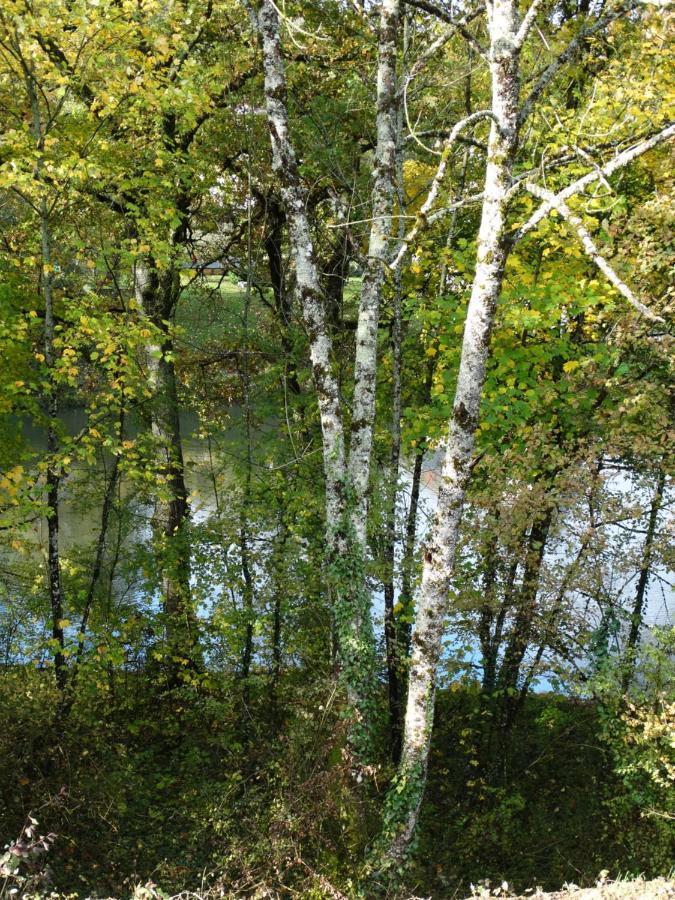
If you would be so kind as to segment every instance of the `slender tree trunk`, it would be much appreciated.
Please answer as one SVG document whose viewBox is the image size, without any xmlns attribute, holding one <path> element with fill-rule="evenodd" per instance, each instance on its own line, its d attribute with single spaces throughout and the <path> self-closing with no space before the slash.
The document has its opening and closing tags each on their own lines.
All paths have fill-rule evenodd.
<svg viewBox="0 0 675 900">
<path fill-rule="evenodd" d="M 413 606 L 413 589 L 415 562 L 415 552 L 421 480 L 426 449 L 426 444 L 422 443 L 416 449 L 413 466 L 410 499 L 406 522 L 401 570 L 401 591 L 399 600 L 401 607 L 400 618 L 401 645 L 406 659 L 410 656 Z M 430 402 L 433 379 L 436 368 L 435 357 L 428 359 L 422 395 L 420 401 L 423 406 Z"/>
<path fill-rule="evenodd" d="M 283 495 L 279 499 L 278 524 L 274 548 L 272 565 L 273 577 L 272 646 L 270 680 L 269 691 L 271 715 L 273 728 L 276 733 L 279 726 L 279 685 L 281 677 L 283 656 L 282 631 L 284 596 L 287 587 L 285 559 L 288 530 L 286 523 L 286 515 Z"/>
<path fill-rule="evenodd" d="M 367 498 L 375 407 L 377 340 L 380 298 L 392 212 L 396 161 L 396 46 L 399 0 L 383 0 L 380 22 L 376 168 L 373 192 L 373 222 L 369 246 L 369 260 L 363 282 L 356 339 L 355 381 L 349 462 L 346 457 L 344 428 L 338 385 L 332 366 L 332 346 L 307 213 L 306 192 L 302 185 L 289 130 L 286 87 L 277 9 L 270 0 L 262 0 L 257 11 L 250 11 L 262 43 L 266 106 L 272 146 L 273 169 L 280 177 L 292 252 L 295 260 L 297 286 L 310 343 L 310 353 L 321 419 L 326 489 L 327 540 L 335 590 L 335 616 L 341 672 L 356 720 L 351 742 L 359 759 L 367 756 L 375 708 L 372 700 L 375 687 L 375 652 L 370 607 L 370 596 L 365 579 Z"/>
<path fill-rule="evenodd" d="M 282 348 L 284 359 L 284 368 L 286 381 L 293 394 L 297 395 L 301 393 L 294 356 L 294 344 L 292 334 L 292 312 L 290 300 L 290 293 L 287 289 L 283 255 L 283 235 L 286 216 L 278 198 L 271 193 L 262 198 L 265 205 L 266 227 L 264 246 L 267 257 Z"/>
<path fill-rule="evenodd" d="M 250 695 L 250 686 L 249 682 L 253 652 L 254 598 L 254 590 L 251 566 L 247 516 L 246 512 L 242 511 L 240 533 L 240 544 L 242 572 L 244 583 L 243 587 L 242 610 L 244 617 L 244 641 L 242 651 L 241 674 L 243 699 L 245 706 L 249 707 Z"/>
<path fill-rule="evenodd" d="M 98 583 L 102 572 L 108 536 L 110 517 L 119 480 L 119 456 L 115 456 L 106 483 L 101 511 L 101 521 L 94 559 L 92 565 L 88 588 L 82 612 L 79 630 L 80 635 L 71 678 L 71 690 L 73 689 L 84 653 L 86 635 Z"/>
<path fill-rule="evenodd" d="M 492 326 L 503 279 L 508 250 L 505 234 L 505 213 L 512 166 L 517 144 L 518 80 L 517 14 L 513 0 L 496 0 L 488 6 L 493 121 L 490 132 L 481 222 L 478 239 L 476 271 L 466 319 L 452 419 L 450 420 L 436 513 L 428 543 L 424 550 L 422 581 L 419 593 L 409 680 L 402 760 L 396 782 L 388 797 L 385 813 L 386 860 L 391 863 L 401 860 L 409 849 L 416 826 L 425 785 L 434 709 L 437 668 L 440 656 L 448 603 L 448 596 L 464 501 L 469 481 Z"/>
<path fill-rule="evenodd" d="M 57 687 L 63 703 L 67 686 L 67 667 L 64 651 L 65 643 L 63 626 L 64 612 L 64 600 L 61 574 L 59 540 L 60 536 L 59 505 L 60 475 L 57 460 L 59 449 L 58 424 L 59 402 L 58 391 L 53 375 L 56 360 L 54 347 L 55 329 L 53 287 L 52 234 L 49 208 L 44 193 L 39 199 L 39 215 L 42 271 L 41 276 L 41 291 L 45 306 L 44 343 L 44 354 L 50 380 L 47 402 L 48 421 L 47 426 L 47 446 L 48 464 L 46 473 L 48 546 L 47 554 L 48 589 L 50 603 L 55 677 Z M 44 189 L 42 155 L 45 132 L 38 94 L 38 88 L 33 72 L 24 65 L 25 82 L 31 105 L 31 129 L 37 153 L 35 175 L 38 182 Z M 61 719 L 61 707 L 57 712 L 57 719 Z"/>
<path fill-rule="evenodd" d="M 397 174 L 398 131 L 397 46 L 400 12 L 400 0 L 382 0 L 380 12 L 377 85 L 377 137 L 371 211 L 371 223 L 367 261 L 363 276 L 356 339 L 353 408 L 348 469 L 350 488 L 353 492 L 352 525 L 361 551 L 365 556 L 368 491 L 375 411 L 378 327 L 381 295 L 388 257 Z"/>
<path fill-rule="evenodd" d="M 252 277 L 251 182 L 249 170 L 248 186 L 249 190 L 247 245 L 247 281 L 243 315 L 243 351 L 241 357 L 241 379 L 243 400 L 246 448 L 246 466 L 240 514 L 240 542 L 242 571 L 244 582 L 242 605 L 244 617 L 244 642 L 242 656 L 242 692 L 245 709 L 243 720 L 246 725 L 250 714 L 248 710 L 250 703 L 250 673 L 253 654 L 254 614 L 254 583 L 251 563 L 249 529 L 249 510 L 251 502 L 251 491 L 253 456 L 252 414 L 249 361 L 249 323 Z"/>
<path fill-rule="evenodd" d="M 64 632 L 62 622 L 64 618 L 64 600 L 61 574 L 59 540 L 60 536 L 59 497 L 60 477 L 57 467 L 57 457 L 59 450 L 58 425 L 58 389 L 52 380 L 48 402 L 47 447 L 48 465 L 46 474 L 47 492 L 48 560 L 49 595 L 52 620 L 52 637 L 55 646 L 54 655 L 55 677 L 60 694 L 64 698 L 67 687 L 67 669 L 64 651 Z M 54 319 L 51 270 L 52 264 L 50 226 L 46 202 L 41 200 L 41 235 L 43 270 L 42 291 L 45 304 L 45 335 L 44 342 L 45 360 L 48 370 L 52 372 L 55 364 L 54 341 Z"/>
<path fill-rule="evenodd" d="M 328 260 L 325 273 L 325 290 L 327 306 L 328 319 L 333 330 L 337 330 L 341 323 L 343 308 L 344 289 L 348 278 L 350 261 L 350 249 L 349 240 L 346 234 L 339 233 L 331 255 Z"/>
<path fill-rule="evenodd" d="M 528 539 L 522 581 L 517 594 L 516 609 L 513 625 L 504 653 L 504 657 L 497 681 L 497 687 L 502 690 L 511 690 L 516 688 L 522 662 L 531 638 L 531 632 L 536 610 L 536 603 L 543 560 L 553 518 L 554 508 L 550 506 L 536 518 L 532 525 Z"/>
<path fill-rule="evenodd" d="M 386 513 L 384 559 L 385 568 L 384 591 L 384 627 L 387 665 L 391 756 L 397 764 L 400 758 L 402 734 L 402 709 L 404 672 L 400 630 L 394 608 L 395 602 L 396 513 L 401 445 L 401 375 L 402 363 L 401 278 L 398 270 L 394 290 L 394 313 L 391 338 L 393 359 L 392 366 L 392 417 L 390 427 L 391 442 L 389 466 L 385 473 L 387 481 L 385 488 L 388 506 Z"/>
<path fill-rule="evenodd" d="M 498 744 L 496 756 L 491 765 L 494 774 L 500 771 L 505 779 L 508 766 L 510 738 L 520 705 L 518 686 L 523 661 L 532 639 L 532 631 L 535 618 L 537 597 L 546 547 L 555 509 L 550 505 L 533 523 L 528 538 L 522 581 L 517 593 L 515 614 L 510 634 L 505 647 L 503 660 L 495 683 L 499 698 L 496 713 L 498 732 Z M 494 648 L 495 656 L 498 651 L 498 644 Z"/>
<path fill-rule="evenodd" d="M 329 546 L 335 547 L 337 524 L 340 520 L 344 494 L 345 458 L 344 433 L 337 380 L 334 376 L 331 355 L 332 350 L 307 211 L 307 194 L 302 184 L 289 130 L 286 81 L 281 45 L 278 12 L 271 0 L 262 0 L 258 10 L 250 12 L 261 41 L 265 82 L 265 99 L 272 149 L 272 167 L 281 182 L 281 194 L 285 209 L 292 254 L 295 262 L 297 290 L 310 343 L 310 355 L 320 414 L 326 487 L 326 512 Z"/>
<path fill-rule="evenodd" d="M 484 564 L 484 569 L 482 595 L 482 604 L 479 615 L 478 632 L 483 663 L 482 694 L 490 694 L 494 688 L 496 673 L 498 647 L 493 642 L 492 628 L 495 616 L 495 592 L 498 568 L 498 536 L 497 525 L 499 518 L 499 508 L 496 513 L 486 524 L 489 529 L 487 548 L 483 558 Z"/>
<path fill-rule="evenodd" d="M 656 486 L 651 505 L 637 586 L 624 655 L 622 681 L 622 690 L 624 694 L 628 692 L 633 676 L 643 619 L 646 594 L 653 557 L 654 542 L 657 530 L 658 518 L 663 502 L 666 479 L 665 469 L 661 468 L 658 474 Z"/>
<path fill-rule="evenodd" d="M 177 659 L 186 658 L 194 669 L 202 666 L 198 642 L 197 623 L 192 603 L 190 583 L 190 551 L 189 526 L 190 512 L 185 474 L 177 379 L 173 356 L 173 346 L 169 324 L 173 317 L 180 287 L 178 270 L 172 264 L 162 275 L 151 259 L 138 259 L 134 268 L 134 285 L 136 298 L 144 313 L 160 334 L 160 344 L 148 346 L 147 361 L 152 397 L 151 423 L 158 447 L 158 466 L 166 485 L 166 495 L 156 502 L 155 523 L 158 535 L 158 558 L 168 641 Z"/>
<path fill-rule="evenodd" d="M 385 568 L 384 587 L 384 627 L 388 684 L 390 751 L 393 762 L 397 764 L 400 760 L 402 741 L 402 716 L 405 686 L 405 648 L 402 642 L 401 625 L 395 611 L 395 570 L 397 507 L 400 467 L 401 442 L 403 335 L 402 320 L 402 271 L 399 266 L 395 271 L 393 301 L 393 315 L 391 329 L 392 369 L 390 440 L 391 440 L 389 466 L 385 473 L 385 494 L 387 498 L 383 560 Z M 404 158 L 402 147 L 403 111 L 399 103 L 397 111 L 397 167 L 398 237 L 402 241 L 405 236 L 405 215 L 406 204 L 403 164 Z M 404 17 L 403 60 L 404 71 L 408 45 L 408 25 Z"/>
</svg>

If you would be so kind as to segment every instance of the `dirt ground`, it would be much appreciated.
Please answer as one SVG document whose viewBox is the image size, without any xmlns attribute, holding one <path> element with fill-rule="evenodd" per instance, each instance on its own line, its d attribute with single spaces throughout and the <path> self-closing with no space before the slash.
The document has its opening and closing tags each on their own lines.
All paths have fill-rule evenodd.
<svg viewBox="0 0 675 900">
<path fill-rule="evenodd" d="M 582 889 L 571 885 L 560 891 L 549 893 L 534 890 L 511 900 L 675 900 L 675 881 L 661 878 L 649 881 L 640 880 L 612 882 L 604 884 L 599 884 L 595 887 Z M 477 890 L 473 896 L 473 900 L 478 898 L 499 897 L 505 898 L 509 897 L 508 893 L 499 890 L 490 892 Z"/>
</svg>

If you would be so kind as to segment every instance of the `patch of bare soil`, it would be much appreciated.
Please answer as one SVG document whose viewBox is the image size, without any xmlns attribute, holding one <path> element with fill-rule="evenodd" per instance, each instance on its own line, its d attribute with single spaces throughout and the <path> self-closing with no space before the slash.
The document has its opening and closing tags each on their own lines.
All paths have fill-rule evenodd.
<svg viewBox="0 0 675 900">
<path fill-rule="evenodd" d="M 539 890 L 533 890 L 517 898 L 511 896 L 509 900 L 675 900 L 675 881 L 659 878 L 651 881 L 638 880 L 601 883 L 592 888 L 580 888 L 574 885 L 568 885 L 561 891 L 550 893 L 543 892 Z M 487 889 L 480 889 L 475 891 L 471 900 L 482 900 L 482 898 L 501 897 L 505 900 L 511 895 L 498 889 L 491 892 Z"/>
</svg>

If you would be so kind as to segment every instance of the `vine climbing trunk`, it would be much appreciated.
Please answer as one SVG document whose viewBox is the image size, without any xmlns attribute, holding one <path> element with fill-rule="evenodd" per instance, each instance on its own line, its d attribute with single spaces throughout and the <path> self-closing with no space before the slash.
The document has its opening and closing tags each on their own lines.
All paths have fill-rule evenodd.
<svg viewBox="0 0 675 900">
<path fill-rule="evenodd" d="M 377 98 L 377 137 L 372 219 L 367 262 L 362 287 L 357 324 L 350 449 L 347 458 L 343 412 L 332 362 L 332 343 L 307 212 L 307 193 L 302 183 L 289 130 L 286 80 L 281 44 L 278 12 L 272 0 L 263 0 L 257 7 L 247 4 L 261 43 L 265 81 L 265 102 L 272 148 L 272 166 L 280 180 L 292 255 L 295 262 L 297 290 L 310 345 L 310 355 L 320 414 L 323 450 L 328 554 L 330 558 L 340 669 L 355 723 L 350 744 L 360 760 L 368 756 L 374 715 L 375 667 L 375 645 L 366 575 L 367 501 L 375 410 L 379 310 L 391 224 L 396 176 L 397 125 L 396 52 L 400 0 L 383 0 L 380 15 Z"/>
<path fill-rule="evenodd" d="M 59 501 L 60 476 L 57 466 L 57 457 L 59 449 L 58 426 L 59 400 L 57 388 L 52 379 L 48 401 L 47 446 L 48 466 L 46 471 L 48 548 L 47 558 L 49 595 L 52 619 L 52 639 L 54 643 L 54 666 L 56 683 L 61 697 L 65 698 L 68 680 L 66 658 L 64 652 L 65 641 L 63 628 L 64 610 L 64 600 L 61 574 Z M 46 201 L 42 199 L 40 206 L 42 259 L 43 266 L 42 291 L 45 307 L 44 355 L 48 370 L 52 373 L 55 363 L 54 339 L 55 335 L 52 283 L 51 229 Z M 64 713 L 60 710 L 59 717 Z"/>
<path fill-rule="evenodd" d="M 658 472 L 656 486 L 651 503 L 645 539 L 636 591 L 624 655 L 622 681 L 622 688 L 624 695 L 628 691 L 633 677 L 641 630 L 643 622 L 645 602 L 650 573 L 653 561 L 654 543 L 657 532 L 658 519 L 663 503 L 666 480 L 665 468 Z"/>
<path fill-rule="evenodd" d="M 136 299 L 143 313 L 154 327 L 160 341 L 147 347 L 148 380 L 152 392 L 151 427 L 157 443 L 158 470 L 162 483 L 155 509 L 155 525 L 163 604 L 166 622 L 167 640 L 179 672 L 184 667 L 180 660 L 187 660 L 190 668 L 201 668 L 196 618 L 192 603 L 190 584 L 190 551 L 189 528 L 190 510 L 186 483 L 176 370 L 173 359 L 173 345 L 170 328 L 180 288 L 178 271 L 173 264 L 161 271 L 151 258 L 138 259 L 134 268 L 134 286 Z"/>
<path fill-rule="evenodd" d="M 59 442 L 58 424 L 59 406 L 58 389 L 53 375 L 56 362 L 53 281 L 52 235 L 50 211 L 45 194 L 41 193 L 37 206 L 39 214 L 41 257 L 41 292 L 44 305 L 44 357 L 49 376 L 49 384 L 47 400 L 47 447 L 48 463 L 46 471 L 46 495 L 48 543 L 47 553 L 48 591 L 50 602 L 55 680 L 60 696 L 57 719 L 61 725 L 68 679 L 63 622 L 64 618 L 64 596 L 61 576 L 59 503 L 60 499 L 60 472 L 58 464 Z M 44 192 L 46 188 L 42 157 L 47 129 L 44 122 L 38 94 L 38 85 L 31 67 L 24 63 L 23 68 L 25 83 L 31 107 L 31 131 L 36 151 L 35 174 L 36 180 Z"/>
<path fill-rule="evenodd" d="M 465 323 L 456 392 L 449 424 L 436 513 L 424 552 L 422 578 L 419 590 L 409 678 L 402 758 L 396 782 L 387 799 L 384 822 L 384 865 L 401 862 L 412 843 L 425 785 L 434 709 L 437 672 L 448 605 L 449 590 L 464 501 L 471 472 L 481 396 L 485 378 L 491 332 L 508 254 L 505 224 L 508 190 L 511 183 L 511 169 L 517 145 L 519 48 L 518 17 L 513 0 L 495 0 L 487 5 L 490 42 L 489 58 L 493 119 L 490 132 L 475 275 Z"/>
</svg>

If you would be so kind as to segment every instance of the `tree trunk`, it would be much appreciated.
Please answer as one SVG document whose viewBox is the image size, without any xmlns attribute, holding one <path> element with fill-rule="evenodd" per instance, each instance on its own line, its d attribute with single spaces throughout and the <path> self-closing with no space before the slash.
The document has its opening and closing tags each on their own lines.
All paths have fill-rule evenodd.
<svg viewBox="0 0 675 900">
<path fill-rule="evenodd" d="M 642 556 L 641 564 L 624 656 L 622 679 L 622 690 L 624 694 L 628 691 L 633 676 L 643 617 L 646 594 L 653 557 L 654 540 L 656 535 L 658 518 L 662 506 L 666 479 L 665 469 L 661 468 L 658 474 L 656 486 L 651 503 L 646 535 Z"/>
<path fill-rule="evenodd" d="M 506 201 L 517 142 L 518 78 L 517 16 L 513 0 L 497 0 L 488 6 L 493 120 L 490 133 L 482 213 L 478 241 L 476 270 L 466 319 L 453 412 L 449 425 L 437 509 L 424 557 L 421 588 L 419 592 L 409 679 L 402 760 L 395 785 L 391 790 L 385 807 L 385 862 L 396 863 L 403 859 L 409 849 L 416 826 L 425 785 L 434 709 L 437 667 L 441 653 L 449 590 L 465 495 L 468 487 L 489 349 L 490 336 L 508 254 L 505 232 Z"/>
<path fill-rule="evenodd" d="M 271 664 L 269 692 L 272 727 L 275 734 L 278 730 L 280 722 L 279 711 L 279 685 L 281 677 L 283 657 L 282 632 L 284 597 L 287 590 L 286 567 L 285 563 L 286 559 L 288 530 L 286 522 L 286 512 L 283 494 L 278 500 L 278 524 L 275 538 L 272 562 L 273 584 L 273 592 Z"/>
<path fill-rule="evenodd" d="M 363 277 L 356 337 L 353 408 L 348 469 L 350 488 L 353 492 L 352 509 L 352 524 L 361 552 L 365 554 L 367 513 L 368 509 L 367 499 L 375 412 L 378 325 L 381 295 L 387 261 L 397 174 L 398 128 L 397 48 L 401 0 L 382 0 L 380 13 L 377 80 L 377 137 L 371 211 L 371 223 L 367 261 Z"/>
<path fill-rule="evenodd" d="M 242 387 L 246 448 L 246 467 L 244 475 L 244 489 L 241 501 L 240 518 L 240 543 L 242 572 L 244 581 L 242 603 L 244 619 L 244 643 L 242 653 L 242 693 L 245 710 L 242 719 L 244 726 L 244 735 L 248 735 L 248 727 L 250 696 L 250 673 L 253 654 L 254 614 L 254 585 L 249 534 L 249 510 L 251 503 L 251 491 L 253 456 L 252 411 L 250 385 L 249 354 L 249 321 L 252 274 L 252 235 L 251 228 L 250 177 L 249 173 L 248 233 L 247 242 L 247 282 L 243 316 L 243 351 L 241 357 L 242 365 L 240 375 Z"/>
<path fill-rule="evenodd" d="M 52 624 L 53 655 L 56 684 L 63 704 L 67 687 L 67 668 L 64 650 L 65 642 L 63 626 L 64 612 L 64 600 L 61 574 L 59 540 L 60 536 L 59 507 L 60 474 L 57 461 L 59 449 L 58 424 L 59 403 L 58 389 L 53 379 L 53 372 L 56 360 L 54 347 L 55 333 L 53 290 L 52 236 L 49 208 L 44 194 L 38 203 L 39 215 L 41 251 L 41 291 L 45 306 L 44 343 L 44 354 L 50 382 L 47 400 L 48 415 L 47 432 L 47 447 L 48 463 L 46 472 L 48 548 L 47 554 L 48 587 Z M 37 153 L 35 168 L 36 179 L 44 188 L 42 155 L 45 133 L 37 86 L 32 70 L 24 66 L 25 83 L 31 106 L 31 129 Z M 57 719 L 61 719 L 61 706 L 57 712 Z"/>
<path fill-rule="evenodd" d="M 310 344 L 310 355 L 320 414 L 326 487 L 326 513 L 329 547 L 335 547 L 337 525 L 340 520 L 344 493 L 345 459 L 344 433 L 337 381 L 333 372 L 331 354 L 332 350 L 307 211 L 307 194 L 301 182 L 294 149 L 289 131 L 286 81 L 281 45 L 278 13 L 271 0 L 263 0 L 258 10 L 251 13 L 262 44 L 266 108 L 272 148 L 272 168 L 281 181 L 281 194 L 285 209 L 292 254 L 295 262 L 297 289 Z"/>
<path fill-rule="evenodd" d="M 349 275 L 350 255 L 349 239 L 346 233 L 340 234 L 333 247 L 333 251 L 327 262 L 325 274 L 325 290 L 327 305 L 328 319 L 334 331 L 340 327 L 343 308 L 344 288 Z"/>
<path fill-rule="evenodd" d="M 411 483 L 410 503 L 407 514 L 401 570 L 401 591 L 399 599 L 401 610 L 399 617 L 402 650 L 406 659 L 410 656 L 413 606 L 413 590 L 416 536 L 422 471 L 427 446 L 423 443 L 416 448 Z M 421 404 L 425 405 L 430 402 L 432 384 L 436 366 L 435 357 L 428 359 Z"/>
<path fill-rule="evenodd" d="M 64 651 L 64 632 L 62 622 L 64 618 L 64 600 L 61 576 L 59 541 L 60 535 L 59 502 L 60 477 L 56 460 L 59 451 L 58 426 L 58 390 L 52 380 L 48 402 L 47 447 L 48 465 L 46 474 L 47 492 L 48 560 L 48 579 L 54 649 L 55 680 L 60 694 L 64 699 L 67 687 L 67 669 Z M 55 363 L 54 344 L 54 321 L 51 268 L 52 264 L 50 227 L 46 202 L 41 200 L 41 236 L 43 269 L 42 292 L 45 304 L 45 335 L 44 340 L 45 362 L 51 374 Z"/>
<path fill-rule="evenodd" d="M 390 750 L 392 760 L 396 765 L 400 760 L 402 741 L 403 705 L 405 693 L 405 664 L 406 656 L 401 625 L 395 612 L 395 572 L 397 505 L 400 469 L 401 441 L 403 339 L 402 314 L 402 271 L 399 266 L 395 272 L 391 331 L 392 369 L 390 440 L 391 439 L 389 466 L 385 474 L 385 493 L 387 500 L 383 559 L 385 568 L 384 587 L 384 625 L 388 686 Z M 403 110 L 398 103 L 396 140 L 397 146 L 397 198 L 399 215 L 398 224 L 398 237 L 401 242 L 405 236 L 405 214 L 406 203 L 403 164 L 404 156 L 402 148 Z M 403 60 L 404 70 L 408 44 L 408 25 L 404 17 Z"/>
<path fill-rule="evenodd" d="M 286 381 L 293 394 L 299 395 L 301 391 L 294 358 L 294 344 L 291 331 L 292 319 L 292 312 L 290 300 L 290 293 L 287 289 L 284 267 L 283 252 L 283 235 L 286 216 L 278 198 L 270 194 L 263 197 L 267 229 L 265 233 L 264 242 L 273 293 L 283 355 Z"/>
<path fill-rule="evenodd" d="M 152 259 L 137 260 L 134 269 L 134 286 L 136 298 L 144 314 L 160 333 L 161 344 L 148 346 L 147 361 L 152 392 L 151 427 L 158 444 L 158 468 L 166 483 L 166 496 L 157 501 L 154 520 L 158 538 L 158 562 L 161 574 L 161 588 L 166 621 L 167 639 L 178 664 L 176 671 L 181 671 L 180 659 L 187 659 L 192 668 L 201 668 L 202 662 L 199 649 L 196 618 L 192 604 L 190 584 L 190 552 L 189 527 L 190 511 L 186 484 L 176 371 L 173 359 L 173 347 L 169 324 L 173 317 L 180 287 L 178 270 L 172 264 L 161 276 Z"/>
<path fill-rule="evenodd" d="M 262 0 L 257 12 L 250 10 L 262 43 L 266 106 L 272 147 L 273 168 L 281 180 L 292 252 L 295 260 L 297 286 L 310 343 L 310 353 L 321 419 L 326 496 L 327 541 L 335 596 L 334 609 L 341 673 L 356 720 L 350 741 L 358 759 L 368 755 L 375 708 L 372 700 L 375 688 L 375 650 L 370 609 L 370 597 L 365 578 L 367 498 L 375 407 L 376 370 L 379 305 L 392 212 L 396 162 L 396 40 L 400 0 L 383 0 L 380 24 L 376 168 L 373 192 L 373 219 L 369 247 L 369 259 L 362 288 L 356 340 L 355 381 L 349 463 L 346 459 L 344 427 L 338 385 L 332 369 L 332 346 L 307 213 L 307 196 L 301 180 L 289 131 L 286 84 L 277 10 L 271 0 Z"/>
<path fill-rule="evenodd" d="M 107 543 L 110 518 L 117 489 L 120 479 L 119 456 L 115 455 L 105 488 L 101 513 L 101 521 L 94 559 L 91 570 L 88 588 L 83 607 L 79 629 L 79 636 L 77 650 L 71 675 L 70 693 L 73 695 L 80 667 L 84 654 L 86 634 L 97 588 L 101 575 Z M 120 434 L 122 433 L 123 423 L 123 414 L 120 423 Z"/>
<path fill-rule="evenodd" d="M 399 624 L 394 610 L 395 594 L 396 513 L 401 445 L 401 377 L 402 361 L 401 280 L 399 268 L 396 274 L 394 293 L 394 313 L 391 338 L 393 360 L 392 365 L 392 415 L 390 427 L 391 442 L 389 466 L 385 473 L 387 502 L 385 529 L 384 563 L 385 567 L 384 592 L 384 623 L 388 684 L 390 739 L 391 756 L 395 764 L 399 762 L 401 752 L 403 684 L 405 677 L 403 667 L 404 657 Z"/>
</svg>

